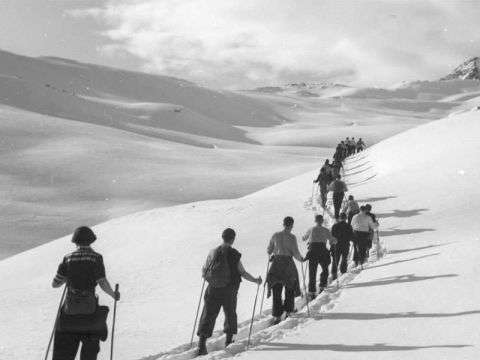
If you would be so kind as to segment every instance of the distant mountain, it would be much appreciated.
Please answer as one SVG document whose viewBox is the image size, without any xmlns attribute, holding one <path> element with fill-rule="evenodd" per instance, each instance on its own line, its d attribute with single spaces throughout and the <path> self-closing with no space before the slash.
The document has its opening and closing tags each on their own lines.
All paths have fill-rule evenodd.
<svg viewBox="0 0 480 360">
<path fill-rule="evenodd" d="M 466 80 L 480 80 L 480 57 L 473 57 L 463 63 L 455 69 L 452 73 L 441 79 L 442 80 L 453 80 L 457 79 Z"/>
</svg>

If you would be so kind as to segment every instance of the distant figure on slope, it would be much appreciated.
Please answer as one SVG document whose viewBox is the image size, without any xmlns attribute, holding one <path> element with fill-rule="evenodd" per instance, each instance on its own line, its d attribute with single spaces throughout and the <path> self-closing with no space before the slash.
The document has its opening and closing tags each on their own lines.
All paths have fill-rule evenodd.
<svg viewBox="0 0 480 360">
<path fill-rule="evenodd" d="M 353 138 L 349 140 L 348 145 L 348 155 L 350 156 L 355 154 L 356 148 L 356 142 L 354 137 L 351 137 Z"/>
<path fill-rule="evenodd" d="M 366 147 L 366 145 L 362 139 L 363 138 L 360 138 L 357 143 L 356 145 L 357 151 L 357 153 L 363 151 Z"/>
<path fill-rule="evenodd" d="M 337 160 L 334 160 L 332 163 L 332 172 L 333 178 L 336 178 L 339 174 L 340 176 L 340 172 L 343 167 L 342 162 Z"/>
<path fill-rule="evenodd" d="M 366 214 L 371 217 L 372 220 L 376 226 L 377 230 L 379 226 L 379 224 L 376 215 L 371 212 L 372 208 L 371 204 L 366 204 L 365 206 Z M 375 234 L 376 230 L 371 229 L 370 231 L 370 235 L 369 240 L 367 247 L 367 251 L 366 255 L 368 260 L 369 254 L 370 256 L 370 251 L 373 245 L 375 238 L 376 238 Z M 375 242 L 376 246 L 377 244 L 377 249 L 378 250 L 378 242 L 378 237 Z M 379 252 L 377 251 L 377 256 Z"/>
<path fill-rule="evenodd" d="M 339 174 L 336 178 L 336 180 L 332 182 L 329 186 L 329 191 L 333 191 L 333 199 L 335 218 L 337 219 L 339 216 L 340 211 L 342 204 L 345 192 L 348 191 L 346 184 L 341 180 L 341 176 Z"/>
<path fill-rule="evenodd" d="M 276 233 L 272 236 L 267 249 L 267 254 L 272 255 L 272 263 L 269 270 L 267 278 L 268 288 L 268 297 L 273 291 L 273 298 L 272 315 L 274 318 L 274 325 L 279 323 L 284 312 L 288 316 L 295 311 L 294 306 L 294 299 L 301 295 L 298 272 L 293 259 L 294 258 L 301 262 L 305 261 L 299 251 L 296 237 L 292 233 L 294 222 L 293 217 L 286 217 L 283 222 L 284 230 Z M 285 288 L 285 298 L 282 302 L 282 292 Z"/>
<path fill-rule="evenodd" d="M 260 285 L 262 281 L 261 277 L 255 278 L 245 270 L 240 259 L 242 254 L 232 247 L 236 236 L 235 230 L 228 228 L 223 231 L 222 235 L 223 243 L 210 252 L 203 268 L 202 273 L 208 284 L 204 297 L 204 305 L 197 334 L 199 336 L 198 355 L 207 355 L 206 340 L 211 337 L 215 326 L 216 319 L 222 306 L 225 315 L 224 330 L 226 337 L 225 347 L 233 342 L 233 335 L 237 333 L 237 316 L 236 312 L 237 302 L 237 297 L 240 284 L 242 278 Z"/>
<path fill-rule="evenodd" d="M 350 242 L 353 241 L 353 230 L 350 224 L 346 222 L 348 216 L 344 213 L 340 213 L 340 221 L 332 226 L 331 234 L 337 239 L 337 242 L 333 257 L 332 269 L 331 270 L 333 279 L 337 278 L 338 270 L 338 266 L 340 263 L 340 270 L 341 274 L 347 273 L 348 263 L 348 259 L 350 247 Z"/>
<path fill-rule="evenodd" d="M 58 268 L 57 273 L 51 285 L 55 288 L 59 287 L 66 283 L 67 289 L 65 301 L 62 310 L 62 316 L 68 315 L 92 316 L 92 321 L 98 306 L 98 300 L 95 295 L 95 289 L 98 283 L 102 290 L 113 298 L 119 301 L 120 293 L 114 291 L 106 278 L 104 265 L 102 256 L 93 250 L 90 246 L 97 238 L 91 229 L 87 227 L 78 227 L 73 234 L 72 241 L 77 247 L 75 251 L 65 256 Z M 99 344 L 100 340 L 106 340 L 106 332 L 104 335 L 84 332 L 80 333 L 65 332 L 57 329 L 55 336 L 53 354 L 53 360 L 75 360 L 80 343 L 82 343 L 80 360 L 96 360 L 100 348 Z"/>
<path fill-rule="evenodd" d="M 309 285 L 308 290 L 310 299 L 314 299 L 316 296 L 316 277 L 318 265 L 320 265 L 322 269 L 319 286 L 319 292 L 322 292 L 326 288 L 329 274 L 330 256 L 329 249 L 327 249 L 327 241 L 331 250 L 334 250 L 337 240 L 323 224 L 324 219 L 322 215 L 315 215 L 315 221 L 316 225 L 308 230 L 306 234 L 303 237 L 303 241 L 308 241 L 308 251 L 306 258 L 309 262 Z"/>
<path fill-rule="evenodd" d="M 352 220 L 352 226 L 354 233 L 354 243 L 355 247 L 354 260 L 356 266 L 364 264 L 366 260 L 367 256 L 367 251 L 370 239 L 370 231 L 374 230 L 378 227 L 373 221 L 371 217 L 367 214 L 365 206 L 360 206 L 360 213 L 354 216 Z"/>
<path fill-rule="evenodd" d="M 355 200 L 353 195 L 349 195 L 348 200 L 345 204 L 345 205 L 342 211 L 346 213 L 347 214 L 348 224 L 351 224 L 352 219 L 354 215 L 358 214 L 360 211 L 360 209 L 357 201 Z"/>
<path fill-rule="evenodd" d="M 330 177 L 326 172 L 326 170 L 322 167 L 318 176 L 314 183 L 318 183 L 320 189 L 321 201 L 321 205 L 324 209 L 325 208 L 327 200 L 328 187 L 330 179 Z"/>
<path fill-rule="evenodd" d="M 322 168 L 325 172 L 328 178 L 329 183 L 334 180 L 332 173 L 332 168 L 329 160 L 327 159 L 326 159 L 324 164 L 321 169 L 322 171 Z"/>
</svg>

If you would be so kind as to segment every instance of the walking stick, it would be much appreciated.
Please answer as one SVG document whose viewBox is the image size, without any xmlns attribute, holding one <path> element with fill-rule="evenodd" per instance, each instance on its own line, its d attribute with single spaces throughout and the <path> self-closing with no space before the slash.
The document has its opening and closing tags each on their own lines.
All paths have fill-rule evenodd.
<svg viewBox="0 0 480 360">
<path fill-rule="evenodd" d="M 203 298 L 204 289 L 206 281 L 207 280 L 203 279 L 202 288 L 201 286 L 201 291 L 198 303 L 196 314 L 193 327 L 192 333 L 191 335 L 190 348 L 193 347 L 193 342 L 195 331 L 197 324 L 198 317 L 201 304 L 202 296 Z"/>
<path fill-rule="evenodd" d="M 301 262 L 302 275 L 303 279 L 303 284 L 304 292 L 306 297 L 306 301 L 307 311 L 308 316 L 310 316 L 309 301 L 307 292 L 305 282 L 305 275 L 303 266 L 303 262 Z"/>
<path fill-rule="evenodd" d="M 247 344 L 247 349 L 249 348 L 250 344 L 251 335 L 252 331 L 254 318 L 256 307 L 258 296 L 258 295 L 260 284 L 257 284 L 257 289 L 254 304 L 253 308 L 251 321 L 249 330 L 249 334 Z"/>
<path fill-rule="evenodd" d="M 61 308 L 63 304 L 66 294 L 67 287 L 65 284 L 63 291 L 60 302 L 58 308 L 53 328 L 48 344 L 45 355 L 44 360 L 47 360 L 51 345 L 57 328 L 58 322 L 60 316 Z"/>
<path fill-rule="evenodd" d="M 260 306 L 259 316 L 261 316 L 264 302 L 265 291 L 267 283 L 267 280 L 270 263 L 270 259 L 271 258 L 267 257 L 267 266 L 265 278 L 265 283 L 264 281 L 262 295 Z"/>
<path fill-rule="evenodd" d="M 115 331 L 116 317 L 117 302 L 117 298 L 115 297 L 114 306 L 113 316 L 112 325 L 111 346 L 110 351 L 110 360 L 113 360 L 114 340 Z M 116 284 L 115 287 L 115 295 L 118 293 L 119 289 L 119 284 Z"/>
</svg>

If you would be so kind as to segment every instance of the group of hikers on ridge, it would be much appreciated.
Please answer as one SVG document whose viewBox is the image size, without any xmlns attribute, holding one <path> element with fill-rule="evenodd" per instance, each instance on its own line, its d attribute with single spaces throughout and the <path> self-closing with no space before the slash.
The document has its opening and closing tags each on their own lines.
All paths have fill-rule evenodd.
<svg viewBox="0 0 480 360">
<path fill-rule="evenodd" d="M 330 230 L 324 226 L 324 217 L 318 213 L 314 218 L 315 223 L 301 239 L 307 243 L 308 250 L 304 257 L 300 252 L 297 239 L 293 233 L 294 219 L 288 216 L 283 219 L 283 229 L 273 234 L 267 246 L 268 263 L 265 283 L 261 276 L 254 277 L 244 267 L 241 260 L 242 254 L 233 247 L 236 236 L 235 230 L 228 228 L 222 232 L 222 243 L 210 252 L 202 269 L 202 276 L 208 284 L 204 294 L 204 303 L 197 331 L 198 341 L 197 355 L 207 355 L 207 339 L 212 336 L 217 317 L 222 307 L 225 315 L 224 327 L 225 339 L 225 346 L 230 346 L 237 331 L 237 296 L 242 279 L 267 287 L 267 297 L 272 297 L 272 325 L 277 324 L 297 311 L 295 307 L 295 298 L 302 295 L 299 275 L 294 259 L 302 263 L 308 262 L 308 290 L 305 294 L 308 303 L 327 288 L 329 280 L 337 280 L 338 273 L 343 274 L 347 272 L 349 255 L 353 247 L 353 260 L 355 267 L 362 266 L 368 259 L 373 243 L 375 232 L 379 225 L 370 205 L 360 206 L 351 194 L 346 202 L 342 202 L 347 188 L 339 173 L 326 185 L 333 193 L 335 212 L 335 223 Z M 53 360 L 75 360 L 80 344 L 82 344 L 80 360 L 96 360 L 100 348 L 99 343 L 106 340 L 106 314 L 98 316 L 100 307 L 94 291 L 97 285 L 117 302 L 121 297 L 117 287 L 114 291 L 106 277 L 102 256 L 89 246 L 97 239 L 94 233 L 89 227 L 79 227 L 71 239 L 78 249 L 64 257 L 52 282 L 52 287 L 59 287 L 65 284 L 65 300 L 61 304 L 54 332 Z M 331 166 L 327 160 L 320 172 L 319 176 L 332 170 L 326 168 Z M 317 289 L 317 267 L 322 268 Z M 85 324 L 85 317 L 91 317 L 91 324 Z M 381 255 L 377 238 L 377 255 Z M 77 315 L 83 320 L 76 324 Z M 302 274 L 305 285 L 305 277 L 302 264 Z M 317 179 L 320 187 L 324 184 Z"/>
</svg>

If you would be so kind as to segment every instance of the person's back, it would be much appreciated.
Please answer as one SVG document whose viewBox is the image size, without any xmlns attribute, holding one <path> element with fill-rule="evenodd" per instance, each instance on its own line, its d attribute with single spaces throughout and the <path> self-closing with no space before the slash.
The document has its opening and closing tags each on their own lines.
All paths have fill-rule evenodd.
<svg viewBox="0 0 480 360">
<path fill-rule="evenodd" d="M 335 193 L 341 193 L 347 191 L 347 189 L 346 185 L 342 180 L 338 179 L 337 179 L 333 181 L 330 186 L 330 190 L 334 192 Z"/>
<path fill-rule="evenodd" d="M 375 224 L 372 220 L 370 216 L 363 212 L 359 212 L 361 213 L 355 215 L 352 220 L 352 224 L 351 224 L 354 231 L 364 232 L 368 232 L 376 228 Z"/>
<path fill-rule="evenodd" d="M 352 240 L 353 232 L 352 226 L 350 225 L 345 221 L 339 221 L 339 222 L 333 225 L 332 228 L 331 232 L 333 236 L 337 239 L 339 243 L 344 244 L 348 243 Z"/>
<path fill-rule="evenodd" d="M 295 257 L 298 261 L 302 261 L 302 258 L 300 254 L 298 249 L 298 245 L 296 237 L 291 233 L 283 231 L 278 232 L 274 233 L 269 244 L 267 251 L 270 255 L 279 256 L 288 256 Z"/>
</svg>

